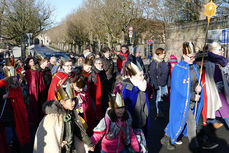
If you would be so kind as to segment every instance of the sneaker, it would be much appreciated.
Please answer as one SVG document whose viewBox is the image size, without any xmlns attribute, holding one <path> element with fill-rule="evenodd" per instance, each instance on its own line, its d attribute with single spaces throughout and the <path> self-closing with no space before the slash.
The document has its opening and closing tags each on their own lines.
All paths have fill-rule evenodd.
<svg viewBox="0 0 229 153">
<path fill-rule="evenodd" d="M 217 147 L 220 145 L 214 142 L 208 142 L 204 144 L 202 144 L 202 149 L 204 149 L 209 150 L 217 148 Z"/>
<path fill-rule="evenodd" d="M 180 139 L 180 141 L 175 142 L 176 145 L 181 145 L 183 143 Z"/>
<path fill-rule="evenodd" d="M 216 130 L 217 129 L 223 126 L 223 123 L 214 123 L 213 126 Z"/>
</svg>

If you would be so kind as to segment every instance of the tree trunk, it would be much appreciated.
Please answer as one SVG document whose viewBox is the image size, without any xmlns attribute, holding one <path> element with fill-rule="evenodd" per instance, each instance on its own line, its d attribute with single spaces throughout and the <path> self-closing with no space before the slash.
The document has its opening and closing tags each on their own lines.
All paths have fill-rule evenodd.
<svg viewBox="0 0 229 153">
<path fill-rule="evenodd" d="M 124 31 L 122 31 L 121 36 L 121 43 L 122 45 L 125 44 L 125 35 Z"/>
<path fill-rule="evenodd" d="M 26 56 L 26 51 L 24 39 L 24 35 L 22 32 L 21 37 L 21 54 L 22 60 L 25 60 Z"/>
<path fill-rule="evenodd" d="M 5 0 L 1 1 L 2 4 L 0 12 L 0 38 L 2 38 L 2 21 L 3 15 L 5 8 L 5 2 L 6 4 Z"/>
<path fill-rule="evenodd" d="M 107 34 L 108 40 L 108 46 L 111 50 L 112 45 L 111 44 L 111 38 L 110 34 Z"/>
</svg>

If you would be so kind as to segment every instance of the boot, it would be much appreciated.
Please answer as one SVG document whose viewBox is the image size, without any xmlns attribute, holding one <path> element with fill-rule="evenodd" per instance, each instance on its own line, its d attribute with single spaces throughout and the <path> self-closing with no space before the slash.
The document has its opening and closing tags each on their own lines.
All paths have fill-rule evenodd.
<svg viewBox="0 0 229 153">
<path fill-rule="evenodd" d="M 166 148 L 169 150 L 174 150 L 175 148 L 176 147 L 172 144 L 171 143 L 170 138 L 165 134 L 164 136 L 160 141 L 162 145 L 166 145 Z"/>
</svg>

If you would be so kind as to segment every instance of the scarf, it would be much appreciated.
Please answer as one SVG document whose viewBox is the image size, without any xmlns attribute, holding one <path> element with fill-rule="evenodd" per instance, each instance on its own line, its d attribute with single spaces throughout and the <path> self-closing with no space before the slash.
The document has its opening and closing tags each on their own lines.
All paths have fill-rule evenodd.
<svg viewBox="0 0 229 153">
<path fill-rule="evenodd" d="M 209 58 L 208 59 L 212 62 L 216 64 L 220 64 L 223 68 L 224 67 L 228 64 L 228 59 L 223 56 L 218 55 L 211 52 L 208 52 L 208 56 Z"/>
<path fill-rule="evenodd" d="M 147 84 L 146 80 L 141 81 L 130 78 L 130 80 L 133 84 L 133 85 L 138 87 L 140 91 L 144 91 L 143 92 L 146 90 Z"/>
<path fill-rule="evenodd" d="M 159 63 L 163 61 L 163 59 L 159 58 L 159 56 L 155 54 L 154 53 L 153 59 L 157 62 Z"/>
</svg>

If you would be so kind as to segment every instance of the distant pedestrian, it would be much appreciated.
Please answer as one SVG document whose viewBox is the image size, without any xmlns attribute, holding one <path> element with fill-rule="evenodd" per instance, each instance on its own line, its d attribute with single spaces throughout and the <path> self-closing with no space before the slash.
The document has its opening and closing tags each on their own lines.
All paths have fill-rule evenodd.
<svg viewBox="0 0 229 153">
<path fill-rule="evenodd" d="M 151 86 L 153 87 L 154 93 L 154 97 L 156 105 L 157 117 L 162 117 L 164 116 L 162 111 L 161 111 L 159 103 L 164 101 L 168 95 L 168 86 L 169 70 L 168 63 L 164 61 L 166 55 L 166 51 L 162 48 L 157 48 L 159 49 L 156 49 L 153 59 L 153 60 L 150 65 L 150 74 Z"/>
<path fill-rule="evenodd" d="M 116 74 L 114 63 L 110 55 L 110 51 L 111 52 L 109 47 L 105 47 L 102 49 L 103 57 L 102 55 L 103 68 L 105 71 L 107 78 L 108 82 L 109 86 L 108 84 L 109 90 L 108 88 L 108 93 L 111 93 L 114 85 Z"/>
<path fill-rule="evenodd" d="M 128 46 L 126 45 L 122 45 L 121 48 L 120 52 L 117 59 L 117 68 L 119 73 L 122 74 L 123 72 L 122 71 L 124 66 L 128 59 L 129 51 Z"/>
</svg>

